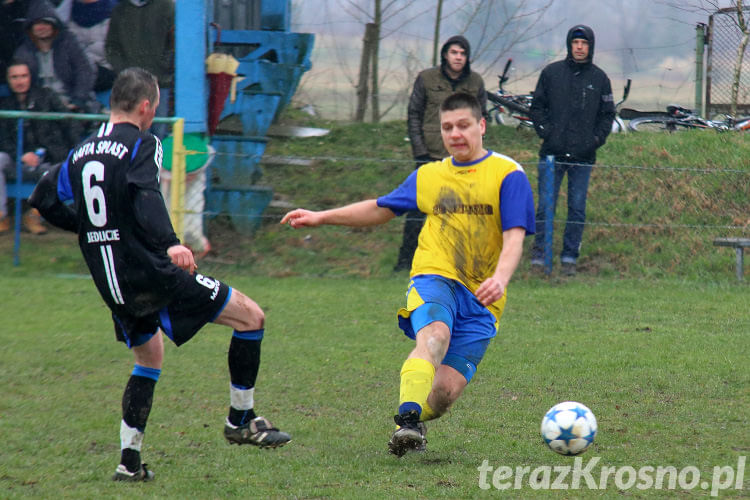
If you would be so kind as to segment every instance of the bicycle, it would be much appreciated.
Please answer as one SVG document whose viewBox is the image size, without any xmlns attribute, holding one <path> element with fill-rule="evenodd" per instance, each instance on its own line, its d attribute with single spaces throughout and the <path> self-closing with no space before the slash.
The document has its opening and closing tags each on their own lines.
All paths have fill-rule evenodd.
<svg viewBox="0 0 750 500">
<path fill-rule="evenodd" d="M 625 133 L 627 129 L 624 122 L 622 117 L 620 115 L 620 106 L 627 100 L 630 91 L 632 80 L 627 78 L 626 84 L 624 88 L 623 95 L 622 99 L 615 104 L 615 108 L 616 112 L 615 117 L 613 121 L 612 128 L 612 133 Z"/>
<path fill-rule="evenodd" d="M 504 68 L 503 72 L 499 77 L 499 88 L 497 92 L 487 92 L 488 98 L 493 104 L 489 111 L 489 115 L 496 124 L 505 125 L 508 116 L 518 121 L 518 128 L 533 128 L 533 124 L 529 116 L 529 112 L 533 96 L 532 94 L 510 94 L 502 87 L 509 80 L 508 73 L 512 63 L 512 59 L 508 59 Z"/>
<path fill-rule="evenodd" d="M 533 123 L 529 115 L 531 105 L 533 98 L 533 94 L 510 94 L 502 88 L 504 84 L 508 79 L 507 75 L 512 63 L 512 59 L 508 59 L 502 74 L 499 77 L 499 90 L 496 92 L 488 92 L 488 98 L 494 105 L 488 112 L 497 124 L 506 125 L 505 115 L 509 115 L 513 118 L 518 121 L 517 128 L 533 128 Z M 618 112 L 615 116 L 612 126 L 612 133 L 624 133 L 627 129 L 624 122 L 620 117 Z M 615 109 L 618 110 L 622 104 L 626 101 L 629 95 L 632 81 L 628 79 L 625 86 L 622 99 L 615 104 Z"/>
<path fill-rule="evenodd" d="M 735 118 L 726 114 L 724 120 L 710 120 L 702 118 L 692 110 L 676 105 L 668 105 L 665 112 L 659 111 L 649 111 L 645 112 L 629 109 L 622 110 L 623 118 L 630 119 L 628 126 L 630 130 L 640 132 L 648 131 L 652 132 L 671 133 L 685 130 L 700 129 L 713 129 L 719 131 L 750 131 L 750 116 Z"/>
</svg>

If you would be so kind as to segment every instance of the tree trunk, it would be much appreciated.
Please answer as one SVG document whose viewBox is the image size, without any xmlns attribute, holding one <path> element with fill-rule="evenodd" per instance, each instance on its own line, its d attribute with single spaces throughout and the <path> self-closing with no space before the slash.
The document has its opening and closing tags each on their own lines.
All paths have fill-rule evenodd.
<svg viewBox="0 0 750 500">
<path fill-rule="evenodd" d="M 742 34 L 740 42 L 738 47 L 733 75 L 731 94 L 730 115 L 736 117 L 739 92 L 744 54 L 750 38 L 750 32 L 745 15 L 744 8 L 742 0 L 736 0 L 737 14 L 737 24 Z"/>
<path fill-rule="evenodd" d="M 371 97 L 372 117 L 372 122 L 379 122 L 380 117 L 379 96 L 379 82 L 378 59 L 379 49 L 380 29 L 382 21 L 382 11 L 381 0 L 375 0 L 375 7 L 371 49 L 372 89 Z"/>
<path fill-rule="evenodd" d="M 368 90 L 368 84 L 370 77 L 370 59 L 372 55 L 372 47 L 373 34 L 375 31 L 375 25 L 369 22 L 366 26 L 361 57 L 359 75 L 359 80 L 357 86 L 357 106 L 354 119 L 357 122 L 363 122 L 367 106 Z"/>
<path fill-rule="evenodd" d="M 433 67 L 438 65 L 438 59 L 440 34 L 440 30 L 442 11 L 443 0 L 438 0 L 437 5 L 437 11 L 436 16 L 434 33 L 433 48 L 432 65 Z"/>
</svg>

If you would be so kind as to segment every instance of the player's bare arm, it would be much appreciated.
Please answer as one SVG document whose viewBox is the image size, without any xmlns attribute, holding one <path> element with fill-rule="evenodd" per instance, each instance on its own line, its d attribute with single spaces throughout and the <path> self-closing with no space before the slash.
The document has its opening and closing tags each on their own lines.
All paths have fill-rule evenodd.
<svg viewBox="0 0 750 500">
<path fill-rule="evenodd" d="M 303 209 L 296 209 L 286 214 L 279 223 L 284 224 L 288 223 L 292 228 L 313 227 L 321 225 L 339 225 L 357 227 L 369 226 L 382 224 L 394 218 L 395 214 L 388 208 L 379 207 L 375 199 L 370 199 L 333 209 L 322 211 L 311 211 Z"/>
<path fill-rule="evenodd" d="M 493 276 L 484 281 L 476 291 L 475 295 L 482 305 L 487 306 L 502 298 L 506 288 L 521 259 L 523 248 L 523 242 L 526 233 L 524 228 L 520 227 L 516 227 L 503 231 L 503 247 L 499 256 L 495 272 Z"/>
</svg>

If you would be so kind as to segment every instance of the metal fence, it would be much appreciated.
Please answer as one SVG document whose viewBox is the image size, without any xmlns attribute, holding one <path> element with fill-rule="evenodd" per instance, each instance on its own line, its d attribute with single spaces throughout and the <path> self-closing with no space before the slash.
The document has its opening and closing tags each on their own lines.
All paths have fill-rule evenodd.
<svg viewBox="0 0 750 500">
<path fill-rule="evenodd" d="M 735 8 L 720 9 L 709 18 L 709 38 L 708 47 L 706 89 L 706 109 L 709 115 L 728 112 L 730 108 L 735 65 L 737 60 L 737 51 L 743 35 L 737 23 L 737 13 Z M 738 114 L 750 114 L 750 43 L 745 51 L 741 69 L 741 73 L 737 106 Z M 744 10 L 745 19 L 750 19 L 750 7 Z"/>
<path fill-rule="evenodd" d="M 15 180 L 6 186 L 9 199 L 15 199 L 14 244 L 14 265 L 20 265 L 21 202 L 31 194 L 35 182 L 24 180 L 21 158 L 25 150 L 23 133 L 24 129 L 24 120 L 73 120 L 95 122 L 104 122 L 109 120 L 109 115 L 101 114 L 68 113 L 46 112 L 34 112 L 11 110 L 0 110 L 0 119 L 13 119 L 17 121 L 17 144 Z M 184 119 L 177 117 L 157 117 L 152 120 L 156 123 L 165 123 L 171 125 L 174 142 L 171 161 L 171 176 L 172 182 L 169 188 L 170 201 L 168 206 L 176 234 L 182 239 L 184 234 L 183 224 L 189 214 L 185 207 L 189 204 L 185 201 L 187 180 L 185 170 L 185 156 L 195 152 L 185 150 L 183 139 Z"/>
</svg>

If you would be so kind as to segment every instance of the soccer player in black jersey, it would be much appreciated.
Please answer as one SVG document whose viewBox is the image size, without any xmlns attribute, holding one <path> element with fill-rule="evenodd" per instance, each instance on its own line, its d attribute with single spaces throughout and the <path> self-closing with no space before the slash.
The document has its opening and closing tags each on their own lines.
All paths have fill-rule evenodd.
<svg viewBox="0 0 750 500">
<path fill-rule="evenodd" d="M 111 310 L 117 339 L 127 344 L 134 354 L 135 364 L 123 395 L 121 431 L 121 459 L 113 480 L 141 481 L 153 478 L 153 473 L 141 462 L 140 451 L 156 383 L 160 375 L 164 352 L 162 332 L 178 346 L 188 341 L 209 321 L 234 329 L 228 353 L 230 380 L 230 408 L 223 435 L 231 443 L 275 447 L 287 444 L 291 437 L 254 412 L 254 388 L 260 361 L 260 346 L 264 333 L 264 312 L 253 300 L 219 280 L 199 274 L 191 251 L 180 243 L 174 232 L 158 185 L 158 174 L 162 159 L 162 147 L 158 138 L 146 132 L 152 123 L 159 100 L 158 80 L 150 73 L 140 68 L 129 68 L 119 74 L 112 88 L 110 121 L 69 153 L 68 159 L 41 179 L 29 201 L 51 224 L 78 233 L 80 248 L 99 292 Z"/>
</svg>

